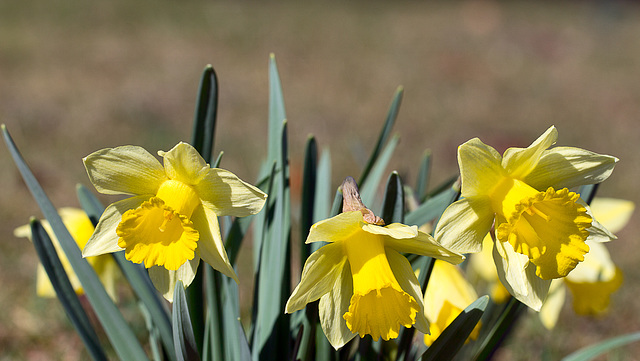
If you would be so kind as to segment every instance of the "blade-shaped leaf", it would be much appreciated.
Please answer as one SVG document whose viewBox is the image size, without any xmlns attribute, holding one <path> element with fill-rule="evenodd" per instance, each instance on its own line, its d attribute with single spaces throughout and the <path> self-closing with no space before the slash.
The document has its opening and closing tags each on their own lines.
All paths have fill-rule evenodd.
<svg viewBox="0 0 640 361">
<path fill-rule="evenodd" d="M 464 344 L 466 340 L 471 333 L 482 316 L 488 304 L 489 300 L 489 296 L 484 296 L 479 298 L 461 312 L 451 324 L 445 328 L 441 334 L 433 343 L 422 356 L 422 361 L 441 360 L 451 360 L 457 353 Z"/>
<path fill-rule="evenodd" d="M 422 160 L 421 161 L 415 189 L 415 195 L 419 202 L 423 202 L 426 200 L 429 178 L 430 169 L 431 165 L 431 150 L 426 150 L 423 154 Z"/>
<path fill-rule="evenodd" d="M 429 198 L 417 208 L 406 215 L 405 222 L 408 225 L 414 225 L 421 226 L 439 218 L 444 211 L 450 204 L 456 200 L 459 194 L 459 188 L 455 186 L 453 187 L 448 187 Z"/>
<path fill-rule="evenodd" d="M 5 126 L 2 125 L 3 137 L 16 164 L 26 184 L 52 228 L 74 271 L 78 276 L 87 297 L 120 359 L 125 360 L 144 360 L 148 359 L 140 344 L 102 285 L 94 270 L 82 256 L 76 243 L 64 225 L 58 213 L 31 171 L 26 164 Z"/>
<path fill-rule="evenodd" d="M 361 176 L 360 176 L 358 184 L 362 186 L 366 181 L 378 158 L 388 139 L 391 134 L 391 130 L 397 118 L 403 95 L 403 87 L 398 87 L 395 93 L 384 124 L 376 144 L 366 165 Z M 366 201 L 364 205 L 367 205 Z"/>
<path fill-rule="evenodd" d="M 396 134 L 389 142 L 382 153 L 377 157 L 373 167 L 367 178 L 363 183 L 359 184 L 361 193 L 361 198 L 365 206 L 373 210 L 377 214 L 381 213 L 374 210 L 377 208 L 374 203 L 376 192 L 385 173 L 387 166 L 396 147 L 399 141 L 399 138 Z"/>
<path fill-rule="evenodd" d="M 382 210 L 382 217 L 386 224 L 397 223 L 404 223 L 404 209 L 405 205 L 404 200 L 404 195 L 402 182 L 397 172 L 393 171 L 391 174 L 387 182 Z"/>
<path fill-rule="evenodd" d="M 588 361 L 593 359 L 596 357 L 614 349 L 627 345 L 634 342 L 640 341 L 640 331 L 611 338 L 593 345 L 586 347 L 571 354 L 562 359 L 562 361 Z"/>
<path fill-rule="evenodd" d="M 38 220 L 33 219 L 31 222 L 31 228 L 32 240 L 38 256 L 67 315 L 86 346 L 89 353 L 94 360 L 108 360 L 99 342 L 98 337 L 72 286 L 50 238 Z"/>
<path fill-rule="evenodd" d="M 172 319 L 174 344 L 178 361 L 193 361 L 200 360 L 191 322 L 189 311 L 182 281 L 178 280 L 174 289 L 173 306 Z"/>
<path fill-rule="evenodd" d="M 211 65 L 207 65 L 202 73 L 196 104 L 191 144 L 197 149 L 204 158 L 205 162 L 210 163 L 214 144 L 215 130 L 218 101 L 218 84 L 216 72 Z"/>
</svg>

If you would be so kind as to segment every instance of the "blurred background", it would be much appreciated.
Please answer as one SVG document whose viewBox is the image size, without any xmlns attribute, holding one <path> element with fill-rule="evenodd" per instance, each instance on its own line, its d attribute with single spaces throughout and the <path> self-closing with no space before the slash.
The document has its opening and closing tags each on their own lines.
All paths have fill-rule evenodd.
<svg viewBox="0 0 640 361">
<path fill-rule="evenodd" d="M 457 173 L 456 146 L 476 136 L 501 151 L 510 146 L 526 146 L 553 124 L 559 129 L 559 145 L 572 145 L 621 158 L 612 176 L 599 190 L 600 196 L 630 199 L 639 204 L 640 150 L 640 8 L 636 2 L 600 1 L 537 2 L 452 1 L 448 2 L 304 2 L 116 0 L 106 2 L 13 0 L 0 2 L 0 122 L 5 123 L 31 167 L 56 206 L 77 206 L 75 184 L 90 185 L 80 159 L 97 149 L 127 144 L 139 145 L 151 151 L 171 149 L 178 141 L 189 141 L 198 82 L 205 64 L 213 64 L 220 80 L 220 101 L 215 154 L 224 149 L 222 166 L 253 183 L 266 151 L 269 53 L 276 53 L 288 117 L 293 191 L 299 182 L 304 142 L 313 133 L 321 148 L 331 149 L 333 184 L 336 188 L 347 175 L 358 176 L 375 141 L 396 88 L 401 84 L 406 92 L 395 129 L 401 140 L 388 170 L 397 170 L 407 184 L 414 184 L 422 153 L 429 148 L 433 155 L 432 187 Z M 3 145 L 0 149 L 0 213 L 3 220 L 0 224 L 0 360 L 78 360 L 87 356 L 57 301 L 35 298 L 36 252 L 27 240 L 14 238 L 12 229 L 26 223 L 30 216 L 42 217 Z M 597 319 L 575 316 L 568 300 L 555 330 L 548 333 L 534 316 L 524 318 L 496 360 L 554 360 L 605 338 L 638 330 L 640 318 L 638 254 L 639 214 L 608 248 L 626 277 L 622 289 L 613 295 L 609 316 Z M 640 348 L 635 344 L 600 359 L 637 360 Z M 144 332 L 144 325 L 123 289 L 126 316 Z M 250 281 L 250 274 L 240 271 L 240 279 Z M 101 196 L 105 204 L 115 200 Z"/>
</svg>

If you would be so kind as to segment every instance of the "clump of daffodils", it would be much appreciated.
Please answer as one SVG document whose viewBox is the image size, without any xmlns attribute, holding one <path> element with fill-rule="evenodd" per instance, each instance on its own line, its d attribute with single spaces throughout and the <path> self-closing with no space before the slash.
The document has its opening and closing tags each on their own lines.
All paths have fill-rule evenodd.
<svg viewBox="0 0 640 361">
<path fill-rule="evenodd" d="M 311 228 L 306 243 L 319 242 L 329 243 L 312 254 L 305 263 L 300 282 L 291 295 L 286 305 L 286 313 L 292 313 L 319 299 L 319 314 L 323 331 L 334 348 L 340 348 L 357 335 L 371 335 L 374 340 L 382 339 L 387 340 L 397 338 L 401 326 L 414 327 L 425 334 L 429 334 L 429 324 L 424 312 L 424 307 L 420 286 L 410 264 L 401 253 L 410 253 L 433 257 L 453 263 L 460 263 L 464 257 L 441 246 L 429 235 L 412 226 L 395 223 L 385 226 L 383 221 L 362 204 L 355 181 L 349 176 L 343 183 L 343 213 L 315 224 Z"/>
<path fill-rule="evenodd" d="M 616 237 L 594 219 L 588 205 L 569 188 L 602 182 L 609 177 L 617 161 L 615 157 L 597 154 L 586 150 L 572 147 L 561 147 L 549 148 L 557 141 L 557 129 L 551 127 L 527 148 L 509 148 L 502 156 L 493 148 L 475 138 L 458 147 L 462 199 L 450 205 L 445 211 L 435 231 L 435 237 L 446 247 L 462 253 L 475 253 L 481 251 L 483 238 L 490 232 L 495 241 L 493 255 L 500 280 L 511 294 L 531 308 L 539 310 L 548 293 L 552 279 L 565 277 L 581 262 L 589 251 L 587 241 L 604 242 Z"/>
<path fill-rule="evenodd" d="M 91 182 L 99 192 L 106 194 L 122 194 L 132 196 L 110 204 L 100 219 L 95 231 L 84 248 L 83 256 L 87 257 L 125 250 L 125 258 L 135 263 L 143 263 L 148 270 L 152 283 L 171 302 L 175 285 L 178 280 L 186 287 L 194 280 L 200 258 L 217 270 L 237 281 L 237 276 L 228 259 L 222 240 L 217 217 L 222 216 L 244 217 L 259 212 L 265 203 L 266 194 L 255 187 L 244 182 L 229 171 L 210 167 L 193 147 L 186 143 L 180 143 L 168 152 L 157 152 L 163 159 L 163 164 L 141 147 L 125 146 L 100 150 L 84 158 L 84 163 Z"/>
</svg>

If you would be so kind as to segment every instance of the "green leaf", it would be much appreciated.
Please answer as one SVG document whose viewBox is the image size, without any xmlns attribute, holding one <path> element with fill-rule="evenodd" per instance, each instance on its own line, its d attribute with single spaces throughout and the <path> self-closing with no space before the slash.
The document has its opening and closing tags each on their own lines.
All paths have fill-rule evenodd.
<svg viewBox="0 0 640 361">
<path fill-rule="evenodd" d="M 397 118 L 403 95 L 403 87 L 398 87 L 396 91 L 389 110 L 384 124 L 376 144 L 358 182 L 359 185 L 363 185 L 366 181 L 377 160 L 391 133 L 391 130 Z M 364 205 L 367 205 L 366 201 Z"/>
<path fill-rule="evenodd" d="M 424 202 L 426 200 L 431 162 L 432 155 L 430 150 L 426 150 L 423 154 L 416 183 L 415 194 L 420 203 Z"/>
<path fill-rule="evenodd" d="M 201 79 L 196 104 L 194 121 L 191 144 L 198 150 L 208 164 L 211 162 L 211 157 L 214 145 L 215 129 L 217 113 L 218 99 L 218 84 L 216 72 L 211 65 L 207 65 L 204 70 Z"/>
<path fill-rule="evenodd" d="M 404 209 L 405 205 L 404 200 L 404 195 L 402 182 L 397 172 L 393 171 L 391 174 L 387 182 L 382 210 L 382 217 L 386 224 L 397 223 L 404 223 Z"/>
<path fill-rule="evenodd" d="M 314 136 L 309 136 L 305 149 L 305 154 L 303 170 L 302 185 L 300 225 L 300 229 L 301 233 L 300 238 L 301 242 L 300 249 L 300 256 L 301 264 L 303 264 L 311 252 L 311 246 L 304 243 L 308 235 L 310 229 L 314 221 L 314 214 L 316 199 L 317 171 L 317 146 Z"/>
<path fill-rule="evenodd" d="M 429 198 L 417 208 L 406 215 L 405 222 L 408 225 L 414 225 L 421 226 L 439 218 L 444 211 L 451 203 L 457 199 L 459 192 L 459 188 L 455 187 L 449 187 Z"/>
<path fill-rule="evenodd" d="M 284 314 L 285 304 L 290 292 L 290 239 L 291 225 L 287 142 L 286 138 L 287 130 L 286 122 L 283 122 L 281 132 L 281 149 L 278 162 L 281 166 L 274 178 L 274 195 L 269 197 L 271 201 L 269 212 L 273 215 L 267 218 L 267 225 L 263 230 L 267 238 L 262 241 L 255 291 L 256 297 L 254 297 L 257 315 L 253 331 L 252 344 L 252 355 L 254 359 L 265 359 L 269 360 L 286 356 L 281 354 L 283 350 L 289 350 L 289 324 L 290 316 Z"/>
<path fill-rule="evenodd" d="M 562 359 L 562 361 L 587 361 L 614 349 L 621 347 L 640 340 L 640 332 L 635 332 L 611 338 L 593 345 L 586 347 L 571 354 Z"/>
<path fill-rule="evenodd" d="M 441 360 L 451 360 L 457 353 L 464 344 L 466 340 L 471 333 L 482 316 L 488 304 L 489 300 L 489 296 L 484 296 L 479 298 L 458 315 L 454 321 L 447 327 L 422 356 L 422 361 Z"/>
<path fill-rule="evenodd" d="M 489 360 L 495 351 L 503 341 L 508 334 L 512 327 L 522 314 L 527 307 L 513 297 L 511 297 L 498 319 L 493 325 L 487 325 L 489 331 L 485 335 L 481 340 L 478 340 L 474 360 Z"/>
<path fill-rule="evenodd" d="M 16 164 L 26 184 L 52 228 L 74 271 L 77 275 L 88 299 L 103 327 L 116 352 L 121 360 L 144 360 L 148 359 L 140 344 L 102 285 L 94 270 L 83 257 L 74 240 L 64 225 L 55 208 L 25 162 L 5 126 L 2 125 L 3 137 Z"/>
<path fill-rule="evenodd" d="M 373 168 L 364 182 L 360 184 L 359 183 L 361 198 L 365 206 L 375 211 L 373 212 L 377 214 L 381 212 L 376 212 L 374 202 L 376 194 L 383 176 L 386 172 L 386 168 L 399 141 L 399 138 L 396 134 L 389 142 L 382 153 L 376 159 Z"/>
<path fill-rule="evenodd" d="M 112 254 L 115 260 L 137 297 L 145 306 L 150 315 L 150 317 L 161 338 L 163 345 L 170 360 L 175 360 L 175 354 L 170 317 L 164 305 L 164 300 L 159 296 L 148 275 L 147 271 L 142 264 L 135 264 L 125 258 L 123 251 Z M 104 211 L 104 207 L 96 197 L 84 186 L 79 183 L 76 187 L 77 195 L 81 206 L 95 226 Z"/>
<path fill-rule="evenodd" d="M 178 280 L 174 289 L 173 306 L 172 319 L 174 344 L 178 361 L 191 361 L 200 360 L 191 322 L 189 311 L 182 281 Z"/>
<path fill-rule="evenodd" d="M 222 321 L 224 325 L 225 355 L 227 360 L 251 361 L 251 351 L 242 325 L 240 321 L 240 317 L 238 293 L 238 285 L 232 280 L 228 278 L 224 279 L 220 277 L 224 285 L 225 295 L 223 306 Z"/>
<path fill-rule="evenodd" d="M 222 311 L 222 307 L 221 294 L 224 292 L 222 278 L 220 273 L 213 270 L 210 265 L 205 266 L 206 281 L 205 294 L 207 302 L 209 325 L 207 329 L 209 338 L 204 341 L 208 344 L 211 351 L 211 356 L 207 359 L 216 360 L 222 360 L 225 352 L 225 339 L 226 335 L 224 331 L 224 315 Z"/>
<path fill-rule="evenodd" d="M 270 54 L 269 67 L 269 101 L 268 146 L 268 155 L 267 160 L 268 164 L 279 161 L 279 157 L 281 146 L 280 142 L 281 138 L 282 123 L 286 120 L 286 115 L 282 90 L 280 79 L 274 54 Z"/>
<path fill-rule="evenodd" d="M 108 360 L 99 342 L 98 337 L 72 286 L 50 238 L 37 219 L 31 219 L 31 228 L 32 240 L 38 256 L 67 315 L 86 346 L 89 353 L 94 360 Z"/>
<path fill-rule="evenodd" d="M 578 193 L 584 201 L 588 204 L 590 204 L 597 192 L 599 185 L 600 184 L 587 184 L 589 185 L 584 185 L 579 188 Z"/>
<path fill-rule="evenodd" d="M 313 223 L 329 218 L 331 213 L 332 198 L 331 175 L 331 157 L 328 149 L 323 149 L 317 169 L 316 191 L 313 215 Z"/>
</svg>

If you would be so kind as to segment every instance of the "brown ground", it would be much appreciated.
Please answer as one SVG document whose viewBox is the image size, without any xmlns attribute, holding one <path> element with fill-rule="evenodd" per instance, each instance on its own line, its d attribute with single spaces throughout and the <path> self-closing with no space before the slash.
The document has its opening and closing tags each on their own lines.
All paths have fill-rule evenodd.
<svg viewBox="0 0 640 361">
<path fill-rule="evenodd" d="M 459 1 L 446 3 L 400 2 L 367 2 L 324 4 L 144 0 L 135 2 L 119 0 L 101 3 L 27 0 L 0 3 L 0 116 L 56 206 L 76 205 L 73 188 L 77 182 L 88 183 L 80 158 L 97 149 L 124 144 L 138 144 L 150 150 L 167 150 L 180 140 L 189 140 L 197 84 L 203 67 L 210 62 L 216 68 L 222 85 L 216 150 L 225 150 L 223 165 L 248 181 L 254 179 L 266 148 L 267 88 L 267 62 L 270 51 L 277 55 L 289 120 L 292 175 L 299 174 L 303 146 L 309 132 L 316 136 L 321 147 L 331 148 L 335 187 L 347 175 L 357 176 L 376 138 L 396 86 L 403 85 L 406 92 L 396 129 L 402 140 L 391 163 L 410 184 L 416 178 L 417 164 L 425 148 L 434 154 L 434 184 L 456 173 L 455 146 L 475 136 L 501 150 L 512 145 L 526 146 L 553 123 L 560 132 L 559 144 L 577 146 L 619 157 L 621 163 L 599 194 L 639 201 L 637 180 L 640 176 L 640 81 L 640 6 L 624 2 L 521 2 Z M 35 253 L 29 242 L 13 238 L 12 229 L 27 222 L 29 215 L 40 215 L 6 151 L 0 150 L 1 217 L 0 268 L 0 360 L 82 359 L 85 355 L 57 302 L 34 298 Z M 526 319 L 497 360 L 556 359 L 582 347 L 611 336 L 638 330 L 640 274 L 637 268 L 638 213 L 610 247 L 614 259 L 625 272 L 625 284 L 612 300 L 611 315 L 598 321 L 576 317 L 567 303 L 558 328 L 552 333 L 546 332 L 535 318 Z M 639 345 L 612 354 L 614 360 L 638 360 Z"/>
</svg>

